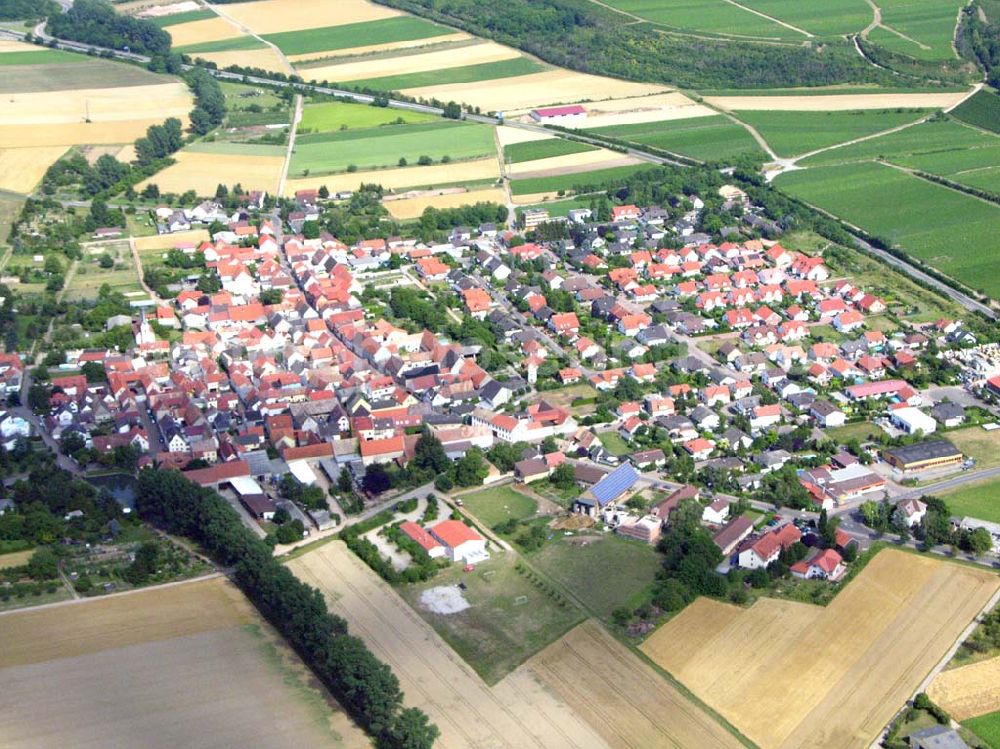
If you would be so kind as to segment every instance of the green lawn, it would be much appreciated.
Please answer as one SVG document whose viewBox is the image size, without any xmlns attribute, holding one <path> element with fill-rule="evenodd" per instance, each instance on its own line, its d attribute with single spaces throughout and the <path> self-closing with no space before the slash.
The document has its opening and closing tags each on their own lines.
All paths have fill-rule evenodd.
<svg viewBox="0 0 1000 749">
<path fill-rule="evenodd" d="M 585 618 L 583 612 L 563 598 L 559 599 L 534 583 L 515 569 L 516 556 L 509 553 L 501 554 L 494 550 L 491 560 L 476 565 L 474 573 L 463 573 L 461 565 L 453 564 L 428 582 L 398 588 L 400 593 L 411 605 L 487 683 L 494 684 L 534 654 L 560 637 Z M 457 585 L 459 582 L 467 585 L 463 595 L 470 607 L 460 612 L 446 615 L 433 613 L 420 605 L 419 598 L 423 591 L 440 586 Z"/>
<path fill-rule="evenodd" d="M 1000 711 L 999 711 L 963 721 L 961 724 L 970 730 L 981 739 L 994 749 L 1000 749 Z"/>
<path fill-rule="evenodd" d="M 735 115 L 757 129 L 772 148 L 781 156 L 790 156 L 845 142 L 914 121 L 926 115 L 928 110 L 913 109 L 900 111 L 894 110 L 866 110 L 826 112 L 772 111 L 740 111 Z"/>
<path fill-rule="evenodd" d="M 436 162 L 446 155 L 455 160 L 487 155 L 496 152 L 492 128 L 474 123 L 439 120 L 433 122 L 411 125 L 397 125 L 374 128 L 303 136 L 297 139 L 290 168 L 290 175 L 303 175 L 307 169 L 312 174 L 344 171 L 352 164 L 362 169 L 396 166 L 400 158 L 405 158 L 409 165 L 416 165 L 420 156 L 427 156 Z"/>
<path fill-rule="evenodd" d="M 510 184 L 512 193 L 516 195 L 573 190 L 577 188 L 584 190 L 591 189 L 603 186 L 607 182 L 618 181 L 626 179 L 637 172 L 655 168 L 653 164 L 641 164 L 641 165 L 614 167 L 572 174 L 514 180 Z"/>
<path fill-rule="evenodd" d="M 352 128 L 370 128 L 390 124 L 417 123 L 428 122 L 442 119 L 434 115 L 353 103 L 335 102 L 307 104 L 303 109 L 303 115 L 299 127 L 300 135 L 313 132 L 330 132 Z"/>
<path fill-rule="evenodd" d="M 863 442 L 868 440 L 871 434 L 880 434 L 881 430 L 878 426 L 868 421 L 863 421 L 825 430 L 825 434 L 832 439 L 840 443 L 844 442 L 853 438 Z"/>
<path fill-rule="evenodd" d="M 512 518 L 518 520 L 530 518 L 537 513 L 537 502 L 531 498 L 506 486 L 499 486 L 460 496 L 465 508 L 481 522 L 490 528 Z"/>
<path fill-rule="evenodd" d="M 0 67 L 15 65 L 32 65 L 81 62 L 81 57 L 79 55 L 52 49 L 32 50 L 8 52 L 0 54 Z"/>
<path fill-rule="evenodd" d="M 402 16 L 380 20 L 355 23 L 323 28 L 318 28 L 263 35 L 264 39 L 276 45 L 287 55 L 298 55 L 372 45 L 429 38 L 452 33 L 451 29 L 411 16 Z"/>
<path fill-rule="evenodd" d="M 598 437 L 603 446 L 612 454 L 616 456 L 620 456 L 625 455 L 633 451 L 633 450 L 618 433 L 617 431 L 605 431 L 599 433 Z"/>
<path fill-rule="evenodd" d="M 1000 98 L 997 94 L 984 89 L 965 101 L 951 112 L 952 116 L 970 124 L 996 132 L 1000 133 Z"/>
<path fill-rule="evenodd" d="M 948 493 L 943 496 L 947 503 L 952 515 L 963 517 L 968 516 L 1000 524 L 1000 480 L 995 479 L 966 485 L 952 493 Z"/>
<path fill-rule="evenodd" d="M 747 130 L 726 117 L 717 115 L 712 116 L 626 125 L 621 125 L 592 129 L 593 133 L 666 150 L 701 160 L 724 161 L 747 153 L 764 155 Z"/>
<path fill-rule="evenodd" d="M 793 195 L 830 212 L 951 275 L 970 286 L 994 297 L 1000 296 L 1000 274 L 996 273 L 998 243 L 996 229 L 1000 220 L 1000 207 L 881 164 L 859 163 L 791 172 L 777 177 L 776 184 Z"/>
<path fill-rule="evenodd" d="M 248 35 L 180 47 L 174 50 L 181 53 L 192 54 L 247 50 L 262 49 L 267 46 L 255 37 Z"/>
<path fill-rule="evenodd" d="M 976 463 L 976 468 L 988 468 L 1000 466 L 1000 430 L 988 431 L 977 426 L 973 426 L 950 432 L 945 436 L 967 456 L 973 458 Z"/>
<path fill-rule="evenodd" d="M 554 138 L 545 140 L 532 141 L 508 145 L 504 149 L 505 159 L 511 163 L 518 163 L 559 156 L 596 150 L 596 148 L 587 144 L 563 138 Z"/>
<path fill-rule="evenodd" d="M 861 31 L 872 20 L 872 9 L 862 0 L 832 0 L 825 2 L 820 6 L 798 0 L 742 0 L 741 4 L 817 35 L 842 35 Z"/>
<path fill-rule="evenodd" d="M 158 18 L 147 19 L 155 25 L 162 28 L 185 23 L 209 19 L 217 17 L 214 11 L 207 9 L 195 10 L 172 14 Z"/>
<path fill-rule="evenodd" d="M 343 85 L 358 88 L 366 88 L 387 91 L 397 91 L 405 89 L 436 85 L 485 81 L 531 74 L 546 70 L 544 66 L 527 57 L 518 57 L 513 59 L 442 69 L 351 81 Z"/>
<path fill-rule="evenodd" d="M 802 35 L 760 16 L 753 14 L 723 0 L 609 0 L 609 5 L 666 27 L 720 34 L 774 38 L 804 39 Z"/>
<path fill-rule="evenodd" d="M 661 558 L 654 548 L 647 544 L 608 533 L 600 536 L 570 537 L 558 536 L 543 546 L 541 550 L 531 555 L 531 562 L 574 594 L 600 618 L 607 620 L 614 609 L 622 605 L 639 606 L 660 567 Z"/>
</svg>

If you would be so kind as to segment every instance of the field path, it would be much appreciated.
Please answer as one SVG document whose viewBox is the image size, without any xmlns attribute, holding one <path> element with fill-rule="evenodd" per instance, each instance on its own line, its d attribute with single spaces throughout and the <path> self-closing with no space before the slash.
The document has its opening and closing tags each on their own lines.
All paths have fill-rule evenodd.
<svg viewBox="0 0 1000 749">
<path fill-rule="evenodd" d="M 437 746 L 447 749 L 556 749 L 600 749 L 608 745 L 566 705 L 543 688 L 531 674 L 520 668 L 491 689 L 399 596 L 338 541 L 329 543 L 290 562 L 288 566 L 301 580 L 322 590 L 332 611 L 344 617 L 352 628 L 382 660 L 388 663 L 401 682 L 406 704 L 422 708 L 442 732 Z"/>
<path fill-rule="evenodd" d="M 143 289 L 159 306 L 165 302 L 159 296 L 144 280 L 144 273 L 141 258 L 136 245 L 134 237 L 130 236 L 128 239 L 131 253 L 136 270 L 140 285 Z"/>
<path fill-rule="evenodd" d="M 290 125 L 289 138 L 285 158 L 280 175 L 276 194 L 279 196 L 283 194 L 293 152 L 298 126 L 302 116 L 302 110 L 303 98 L 301 94 L 296 94 L 295 99 L 291 127 Z"/>
<path fill-rule="evenodd" d="M 272 49 L 281 61 L 282 65 L 286 68 L 285 72 L 293 75 L 297 74 L 292 64 L 287 57 L 278 46 L 268 41 L 226 13 L 219 5 L 202 2 L 203 7 L 211 10 L 241 32 L 256 39 Z"/>
<path fill-rule="evenodd" d="M 725 2 L 738 8 L 795 32 L 802 34 L 808 38 L 814 38 L 814 34 L 769 15 L 749 7 L 741 4 L 735 0 L 725 0 Z"/>
<path fill-rule="evenodd" d="M 500 139 L 499 128 L 494 128 L 493 132 L 499 167 L 499 173 L 505 197 L 505 204 L 508 210 L 508 215 L 507 224 L 510 228 L 514 225 L 516 217 L 515 210 L 515 205 L 510 186 L 510 182 L 504 149 L 504 147 Z"/>
</svg>

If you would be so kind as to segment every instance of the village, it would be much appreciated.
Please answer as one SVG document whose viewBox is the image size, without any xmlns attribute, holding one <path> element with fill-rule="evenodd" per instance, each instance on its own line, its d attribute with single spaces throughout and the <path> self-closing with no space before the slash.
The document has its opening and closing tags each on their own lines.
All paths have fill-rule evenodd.
<svg viewBox="0 0 1000 749">
<path fill-rule="evenodd" d="M 991 430 L 1000 389 L 1000 362 L 960 319 L 890 325 L 887 303 L 847 277 L 835 278 L 823 254 L 786 250 L 779 237 L 762 239 L 757 213 L 741 190 L 728 186 L 719 194 L 743 210 L 745 231 L 718 245 L 696 229 L 704 202 L 696 195 L 678 197 L 681 213 L 625 204 L 598 221 L 596 206 L 551 219 L 543 209 L 521 213 L 518 226 L 453 227 L 445 242 L 426 244 L 405 236 L 346 244 L 327 233 L 302 231 L 321 217 L 326 199 L 313 190 L 299 192 L 288 215 L 264 214 L 262 194 L 247 195 L 244 208 L 231 216 L 212 200 L 188 210 L 159 207 L 154 213 L 162 233 L 179 237 L 170 247 L 205 266 L 172 286 L 176 295 L 109 320 L 106 327 L 131 326 L 131 350 L 76 349 L 46 383 L 34 383 L 17 353 L 0 359 L 0 377 L 7 396 L 45 389 L 44 409 L 11 408 L 0 417 L 0 433 L 8 449 L 40 429 L 82 474 L 90 464 L 175 467 L 197 484 L 219 490 L 255 532 L 285 545 L 320 538 L 422 497 L 432 488 L 448 497 L 452 514 L 420 525 L 421 513 L 396 515 L 400 531 L 429 555 L 472 566 L 508 544 L 463 504 L 459 488 L 512 485 L 556 498 L 553 526 L 568 534 L 593 527 L 655 545 L 681 503 L 694 502 L 723 559 L 717 571 L 766 569 L 781 558 L 795 577 L 837 581 L 876 534 L 861 508 L 882 503 L 887 526 L 918 537 L 927 506 L 915 486 L 976 476 L 975 459 L 948 440 L 947 431 L 972 423 Z M 993 552 L 1000 546 L 1000 527 L 984 518 L 954 517 L 949 520 L 962 539 L 983 528 Z M 406 472 L 431 441 L 452 463 L 451 471 Z M 377 533 L 368 534 L 385 559 L 404 570 L 409 556 Z M 209 240 L 186 241 L 192 227 L 224 223 Z M 218 277 L 218 291 L 195 288 L 202 272 Z"/>
</svg>

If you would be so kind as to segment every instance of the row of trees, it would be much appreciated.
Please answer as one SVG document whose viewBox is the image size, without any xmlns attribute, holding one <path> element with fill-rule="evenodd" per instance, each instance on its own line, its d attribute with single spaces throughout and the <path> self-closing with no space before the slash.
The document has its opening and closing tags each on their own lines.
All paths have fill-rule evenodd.
<svg viewBox="0 0 1000 749">
<path fill-rule="evenodd" d="M 222 564 L 234 567 L 235 580 L 263 614 L 284 635 L 321 681 L 332 690 L 353 717 L 374 736 L 381 749 L 422 749 L 432 746 L 439 732 L 422 711 L 403 707 L 403 695 L 396 676 L 368 650 L 363 641 L 349 633 L 346 621 L 330 613 L 320 592 L 297 579 L 292 572 L 273 558 L 271 548 L 243 526 L 236 512 L 216 492 L 198 487 L 181 474 L 171 470 L 149 469 L 140 472 L 136 506 L 141 516 L 172 532 L 194 538 Z"/>
<path fill-rule="evenodd" d="M 48 22 L 48 31 L 54 36 L 64 39 L 116 50 L 122 50 L 151 55 L 165 55 L 170 51 L 171 36 L 152 22 L 116 12 L 113 6 L 105 0 L 77 0 L 66 13 L 52 15 Z"/>
<path fill-rule="evenodd" d="M 195 95 L 196 104 L 190 115 L 192 127 L 198 135 L 204 135 L 222 123 L 226 113 L 225 97 L 217 79 L 205 70 L 198 68 L 193 68 L 185 74 L 184 79 Z"/>
</svg>

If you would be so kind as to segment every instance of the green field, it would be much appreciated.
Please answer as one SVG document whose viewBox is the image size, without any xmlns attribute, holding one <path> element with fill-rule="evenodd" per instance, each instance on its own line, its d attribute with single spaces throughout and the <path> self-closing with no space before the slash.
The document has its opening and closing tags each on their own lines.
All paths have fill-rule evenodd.
<svg viewBox="0 0 1000 749">
<path fill-rule="evenodd" d="M 831 112 L 772 111 L 742 111 L 735 113 L 738 118 L 756 128 L 779 156 L 791 156 L 808 152 L 896 127 L 916 120 L 928 114 L 928 110 L 858 110 Z"/>
<path fill-rule="evenodd" d="M 955 0 L 951 3 L 941 0 L 878 0 L 882 11 L 882 23 L 915 41 L 910 41 L 879 28 L 877 35 L 870 37 L 872 41 L 891 49 L 920 59 L 937 60 L 947 60 L 956 59 L 952 45 L 959 8 L 965 3 Z"/>
<path fill-rule="evenodd" d="M 240 36 L 231 38 L 180 47 L 175 51 L 185 54 L 211 53 L 216 52 L 250 50 L 267 48 L 265 44 L 255 37 L 251 36 Z"/>
<path fill-rule="evenodd" d="M 51 64 L 82 62 L 82 56 L 58 50 L 40 49 L 33 50 L 0 53 L 0 67 L 16 65 L 28 65 Z"/>
<path fill-rule="evenodd" d="M 963 721 L 962 725 L 971 731 L 993 749 L 1000 749 L 1000 711 L 998 711 L 981 716 Z"/>
<path fill-rule="evenodd" d="M 951 151 L 904 156 L 893 158 L 892 162 L 930 173 L 940 175 L 964 185 L 1000 194 L 1000 137 L 995 146 L 971 149 L 955 152 Z"/>
<path fill-rule="evenodd" d="M 397 166 L 400 158 L 405 158 L 409 165 L 416 165 L 420 157 L 426 155 L 436 162 L 446 155 L 455 160 L 491 154 L 495 148 L 492 129 L 478 124 L 439 121 L 412 125 L 393 125 L 369 129 L 301 136 L 296 142 L 289 174 L 322 173 L 342 171 L 353 165 L 361 169 Z"/>
<path fill-rule="evenodd" d="M 37 64 L 4 65 L 0 80 L 0 94 L 33 93 L 81 89 L 122 87 L 158 84 L 178 80 L 174 77 L 155 74 L 137 66 L 113 62 L 82 55 L 40 49 L 41 54 L 60 54 L 58 62 L 49 61 Z M 1 58 L 18 53 L 3 53 Z M 7 100 L 3 102 L 10 106 Z"/>
<path fill-rule="evenodd" d="M 655 167 L 649 163 L 640 165 L 615 167 L 571 174 L 513 180 L 510 185 L 513 194 L 518 195 L 546 192 L 554 192 L 571 190 L 578 186 L 584 188 L 598 187 L 606 182 L 625 179 L 635 173 Z"/>
<path fill-rule="evenodd" d="M 611 0 L 608 5 L 658 24 L 672 28 L 728 35 L 774 38 L 803 39 L 803 35 L 760 16 L 746 11 L 723 0 Z"/>
<path fill-rule="evenodd" d="M 831 0 L 819 6 L 799 0 L 742 0 L 741 4 L 817 35 L 843 35 L 858 32 L 865 28 L 872 19 L 872 9 L 862 0 Z"/>
<path fill-rule="evenodd" d="M 506 486 L 485 489 L 471 494 L 465 494 L 461 496 L 464 507 L 476 518 L 485 525 L 490 528 L 511 518 L 520 520 L 533 517 L 537 511 L 537 504 L 535 500 Z"/>
<path fill-rule="evenodd" d="M 981 482 L 967 485 L 953 492 L 943 495 L 952 515 L 963 517 L 967 516 L 989 521 L 1000 524 L 1000 480 L 988 480 Z"/>
<path fill-rule="evenodd" d="M 713 116 L 597 128 L 590 131 L 596 134 L 658 148 L 701 160 L 724 161 L 749 153 L 764 154 L 747 130 L 725 116 Z"/>
<path fill-rule="evenodd" d="M 950 114 L 960 120 L 972 125 L 1000 133 L 1000 96 L 984 88 L 952 110 Z"/>
<path fill-rule="evenodd" d="M 511 163 L 518 163 L 559 156 L 596 150 L 596 148 L 587 144 L 563 138 L 553 138 L 548 140 L 532 141 L 509 145 L 504 148 L 504 155 L 506 160 Z"/>
<path fill-rule="evenodd" d="M 639 600 L 648 589 L 660 567 L 660 555 L 648 544 L 611 534 L 591 537 L 566 537 L 559 535 L 531 556 L 531 562 L 574 594 L 599 617 L 607 619 L 615 608 L 625 605 L 638 606 Z"/>
<path fill-rule="evenodd" d="M 957 152 L 963 149 L 997 145 L 997 139 L 990 134 L 949 119 L 940 119 L 919 124 L 900 131 L 852 145 L 834 149 L 802 160 L 800 166 L 824 165 L 869 160 L 880 157 L 892 160 L 899 155 Z"/>
<path fill-rule="evenodd" d="M 427 86 L 484 81 L 526 75 L 541 72 L 547 68 L 527 57 L 518 57 L 511 59 L 465 66 L 376 78 L 350 81 L 343 85 L 358 88 L 364 88 L 387 91 L 394 91 Z"/>
<path fill-rule="evenodd" d="M 998 244 L 996 228 L 1000 219 L 1000 207 L 877 163 L 857 163 L 792 172 L 779 176 L 776 181 L 779 187 L 856 225 L 951 275 L 970 286 L 994 297 L 1000 296 L 1000 274 L 995 273 Z"/>
<path fill-rule="evenodd" d="M 307 104 L 304 108 L 298 132 L 302 134 L 318 132 L 329 132 L 352 128 L 369 128 L 391 124 L 418 123 L 434 121 L 441 118 L 434 115 L 354 103 L 336 102 Z"/>
<path fill-rule="evenodd" d="M 263 35 L 263 38 L 279 47 L 287 55 L 297 55 L 372 45 L 429 38 L 452 33 L 451 29 L 412 16 L 401 16 L 380 20 Z"/>
<path fill-rule="evenodd" d="M 96 298 L 102 285 L 107 284 L 114 291 L 125 293 L 142 291 L 128 242 L 119 240 L 102 245 L 102 252 L 107 252 L 114 259 L 114 267 L 106 269 L 100 267 L 98 263 L 99 256 L 87 252 L 79 262 L 75 273 L 65 291 L 65 300 L 70 301 Z M 137 299 L 146 298 L 146 294 L 142 293 Z"/>
<path fill-rule="evenodd" d="M 278 145 L 269 145 L 223 142 L 200 141 L 187 146 L 185 150 L 192 152 L 231 155 L 260 156 L 285 156 L 286 147 Z"/>
<path fill-rule="evenodd" d="M 561 603 L 515 569 L 516 557 L 511 554 L 498 554 L 495 549 L 490 560 L 477 564 L 473 573 L 463 573 L 461 565 L 453 564 L 429 581 L 400 588 L 399 591 L 410 604 L 488 684 L 494 684 L 534 654 L 561 636 L 584 618 L 583 612 L 563 599 Z M 419 603 L 420 594 L 427 589 L 464 583 L 466 587 L 462 594 L 471 607 L 460 612 L 446 615 L 432 613 Z"/>
<path fill-rule="evenodd" d="M 160 28 L 166 28 L 170 26 L 191 22 L 210 19 L 218 16 L 214 11 L 207 9 L 201 9 L 177 13 L 157 18 L 146 19 Z"/>
</svg>

